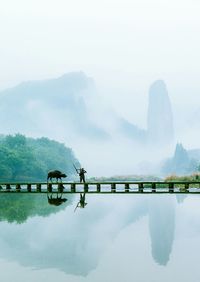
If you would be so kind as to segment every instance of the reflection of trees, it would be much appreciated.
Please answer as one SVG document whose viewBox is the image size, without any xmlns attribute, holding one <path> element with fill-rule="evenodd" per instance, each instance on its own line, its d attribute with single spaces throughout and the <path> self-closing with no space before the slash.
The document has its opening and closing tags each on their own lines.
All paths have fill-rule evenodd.
<svg viewBox="0 0 200 282">
<path fill-rule="evenodd" d="M 68 201 L 61 206 L 57 207 L 54 207 L 49 205 L 45 194 L 22 194 L 24 193 L 17 194 L 13 194 L 9 193 L 5 194 L 2 193 L 0 199 L 0 221 L 14 222 L 21 223 L 25 222 L 29 217 L 32 217 L 37 215 L 42 216 L 48 216 L 49 214 L 57 212 L 66 207 L 66 204 L 70 204 L 72 201 L 72 195 L 68 196 Z"/>
<path fill-rule="evenodd" d="M 151 239 L 152 251 L 152 255 L 155 261 L 162 265 L 166 265 L 169 260 L 170 255 L 174 239 L 175 221 L 175 205 L 174 198 L 172 199 L 171 195 L 169 196 L 164 195 L 163 197 L 158 197 L 157 198 L 155 194 L 149 201 L 149 227 Z"/>
</svg>

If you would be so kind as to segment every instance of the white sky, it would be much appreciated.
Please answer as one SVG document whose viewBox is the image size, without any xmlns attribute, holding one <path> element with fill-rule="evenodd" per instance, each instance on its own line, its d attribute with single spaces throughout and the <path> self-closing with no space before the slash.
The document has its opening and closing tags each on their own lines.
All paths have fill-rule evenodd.
<svg viewBox="0 0 200 282">
<path fill-rule="evenodd" d="M 199 34 L 200 26 L 200 0 L 170 0 L 166 1 L 158 0 L 109 0 L 105 1 L 85 0 L 0 0 L 0 90 L 25 80 L 40 79 L 55 77 L 67 72 L 81 70 L 95 79 L 99 93 L 107 102 L 111 103 L 118 112 L 139 125 L 145 127 L 146 119 L 148 87 L 155 79 L 164 79 L 168 85 L 169 93 L 175 110 L 178 114 L 184 114 L 200 106 L 200 84 L 199 80 L 200 66 L 200 38 Z"/>
</svg>

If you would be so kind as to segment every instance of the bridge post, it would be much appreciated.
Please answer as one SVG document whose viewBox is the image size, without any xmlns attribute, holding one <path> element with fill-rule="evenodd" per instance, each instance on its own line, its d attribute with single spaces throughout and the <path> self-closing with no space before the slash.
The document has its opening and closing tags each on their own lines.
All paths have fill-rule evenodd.
<svg viewBox="0 0 200 282">
<path fill-rule="evenodd" d="M 58 186 L 58 193 L 63 193 L 63 189 L 64 191 L 63 187 L 64 187 L 62 183 L 59 183 Z"/>
<path fill-rule="evenodd" d="M 52 191 L 52 183 L 48 183 L 47 186 L 47 191 L 51 193 Z"/>
<path fill-rule="evenodd" d="M 156 191 L 156 183 L 152 183 L 152 193 L 155 193 Z"/>
<path fill-rule="evenodd" d="M 73 183 L 71 185 L 71 192 L 74 193 L 76 192 L 76 185 L 77 184 Z"/>
<path fill-rule="evenodd" d="M 143 183 L 138 183 L 138 192 L 139 192 L 143 193 L 143 189 L 144 189 Z"/>
<path fill-rule="evenodd" d="M 169 183 L 169 193 L 173 193 L 174 191 L 174 183 Z"/>
<path fill-rule="evenodd" d="M 27 191 L 30 192 L 31 192 L 31 184 L 27 184 Z"/>
<path fill-rule="evenodd" d="M 130 192 L 129 188 L 129 184 L 127 183 L 125 183 L 125 193 L 126 193 Z"/>
<path fill-rule="evenodd" d="M 84 192 L 87 193 L 88 191 L 88 184 L 86 183 L 84 183 Z"/>
<path fill-rule="evenodd" d="M 101 190 L 101 186 L 100 183 L 97 183 L 96 187 L 97 185 L 97 191 L 99 194 Z"/>
<path fill-rule="evenodd" d="M 38 183 L 36 185 L 36 190 L 37 192 L 41 192 L 41 185 L 42 184 Z"/>
<path fill-rule="evenodd" d="M 11 189 L 11 188 L 10 184 L 6 184 L 6 189 L 9 193 Z"/>
<path fill-rule="evenodd" d="M 189 192 L 189 183 L 185 183 L 185 192 Z"/>
<path fill-rule="evenodd" d="M 16 184 L 16 191 L 19 192 L 20 192 L 21 188 L 20 184 Z"/>
<path fill-rule="evenodd" d="M 111 183 L 111 192 L 114 193 L 116 192 L 116 184 L 115 183 Z"/>
</svg>

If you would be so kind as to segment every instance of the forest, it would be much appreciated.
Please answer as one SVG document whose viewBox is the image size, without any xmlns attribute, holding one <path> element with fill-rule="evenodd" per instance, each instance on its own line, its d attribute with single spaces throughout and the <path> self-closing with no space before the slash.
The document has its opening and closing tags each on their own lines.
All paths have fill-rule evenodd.
<svg viewBox="0 0 200 282">
<path fill-rule="evenodd" d="M 0 182 L 8 182 L 27 181 L 25 182 L 34 181 L 46 181 L 48 171 L 56 169 L 61 171 L 67 174 L 67 180 L 70 180 L 74 178 L 76 173 L 74 168 L 73 163 L 78 167 L 81 165 L 74 155 L 72 149 L 65 146 L 65 144 L 49 139 L 44 137 L 36 139 L 27 137 L 21 134 L 17 134 L 15 135 L 0 135 Z"/>
</svg>

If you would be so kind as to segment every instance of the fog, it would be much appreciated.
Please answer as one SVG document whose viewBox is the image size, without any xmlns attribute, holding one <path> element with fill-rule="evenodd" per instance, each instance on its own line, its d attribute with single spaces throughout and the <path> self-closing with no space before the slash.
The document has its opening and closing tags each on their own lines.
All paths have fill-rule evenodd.
<svg viewBox="0 0 200 282">
<path fill-rule="evenodd" d="M 10 0 L 6 1 L 0 0 L 0 33 L 1 37 L 0 58 L 0 90 L 17 85 L 22 81 L 52 79 L 69 72 L 83 71 L 86 75 L 94 80 L 96 91 L 95 97 L 87 99 L 91 119 L 104 128 L 108 127 L 113 137 L 112 142 L 102 143 L 87 142 L 81 138 L 63 132 L 64 128 L 53 116 L 49 109 L 44 109 L 44 104 L 29 103 L 29 109 L 36 109 L 38 116 L 34 124 L 27 124 L 28 129 L 21 132 L 34 137 L 45 135 L 60 141 L 73 148 L 81 163 L 88 168 L 90 175 L 101 175 L 143 173 L 152 173 L 157 172 L 158 163 L 173 154 L 176 142 L 182 142 L 187 149 L 198 148 L 200 107 L 199 58 L 200 42 L 198 38 L 198 33 L 200 26 L 199 11 L 200 5 L 198 1 L 162 1 L 154 0 L 150 2 L 146 0 L 138 1 L 123 0 L 113 1 L 66 1 L 62 0 L 40 1 Z M 146 151 L 115 132 L 115 119 L 121 117 L 145 130 L 147 126 L 148 94 L 150 85 L 159 78 L 166 82 L 172 107 L 174 119 L 175 137 L 174 143 L 166 150 Z M 2 125 L 1 133 L 16 133 L 9 126 Z M 47 125 L 46 115 L 54 126 L 54 133 Z M 37 134 L 31 129 L 38 127 Z M 46 123 L 46 132 L 41 125 Z M 56 117 L 62 114 L 56 111 Z"/>
</svg>

